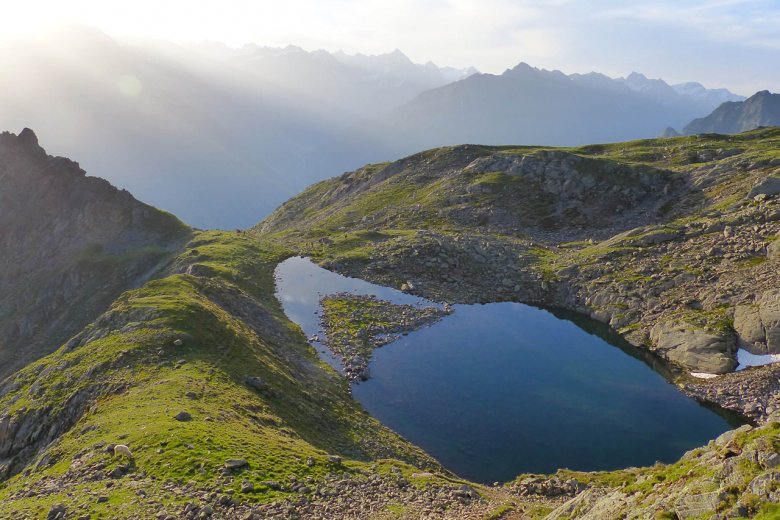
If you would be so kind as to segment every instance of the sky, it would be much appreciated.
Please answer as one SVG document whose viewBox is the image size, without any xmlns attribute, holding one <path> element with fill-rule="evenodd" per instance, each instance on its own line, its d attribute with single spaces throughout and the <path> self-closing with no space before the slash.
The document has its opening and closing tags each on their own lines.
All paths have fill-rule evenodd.
<svg viewBox="0 0 780 520">
<path fill-rule="evenodd" d="M 251 42 L 271 46 L 297 45 L 307 49 L 343 50 L 349 53 L 379 54 L 399 48 L 415 62 L 461 67 L 474 66 L 483 72 L 500 73 L 522 61 L 537 67 L 562 70 L 567 73 L 595 71 L 618 77 L 636 71 L 671 82 L 698 81 L 711 88 L 725 87 L 745 96 L 760 90 L 780 91 L 780 0 L 303 0 L 0 0 L 0 36 L 37 34 L 52 25 L 75 22 L 96 27 L 116 38 L 154 38 L 180 42 L 221 41 L 235 47 Z"/>
</svg>

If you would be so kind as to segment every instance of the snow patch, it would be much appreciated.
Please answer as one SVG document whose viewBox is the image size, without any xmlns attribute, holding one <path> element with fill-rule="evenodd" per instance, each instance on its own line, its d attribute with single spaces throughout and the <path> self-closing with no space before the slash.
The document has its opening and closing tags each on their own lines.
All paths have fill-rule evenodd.
<svg viewBox="0 0 780 520">
<path fill-rule="evenodd" d="M 737 370 L 739 371 L 751 366 L 762 366 L 780 361 L 780 354 L 769 354 L 761 355 L 753 354 L 743 349 L 739 349 L 737 353 L 737 360 L 739 364 Z"/>
</svg>

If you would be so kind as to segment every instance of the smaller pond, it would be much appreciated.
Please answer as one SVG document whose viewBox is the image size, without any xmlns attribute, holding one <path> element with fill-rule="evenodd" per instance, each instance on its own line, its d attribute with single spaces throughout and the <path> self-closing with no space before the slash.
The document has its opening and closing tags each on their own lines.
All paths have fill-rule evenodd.
<svg viewBox="0 0 780 520">
<path fill-rule="evenodd" d="M 482 305 L 456 305 L 454 313 L 433 326 L 421 329 L 375 351 L 368 382 L 353 385 L 353 396 L 376 418 L 437 458 L 445 467 L 464 477 L 481 482 L 505 481 L 525 472 L 552 472 L 563 467 L 580 470 L 594 470 L 653 464 L 657 460 L 672 462 L 689 449 L 703 444 L 736 424 L 682 394 L 640 358 L 642 354 L 608 333 L 603 325 L 578 315 L 551 312 L 512 302 Z M 310 337 L 319 333 L 319 301 L 322 296 L 339 292 L 370 294 L 395 303 L 433 304 L 399 291 L 329 272 L 302 258 L 291 258 L 277 266 L 277 292 L 286 312 Z M 340 369 L 339 363 L 322 344 L 314 344 L 325 360 Z"/>
</svg>

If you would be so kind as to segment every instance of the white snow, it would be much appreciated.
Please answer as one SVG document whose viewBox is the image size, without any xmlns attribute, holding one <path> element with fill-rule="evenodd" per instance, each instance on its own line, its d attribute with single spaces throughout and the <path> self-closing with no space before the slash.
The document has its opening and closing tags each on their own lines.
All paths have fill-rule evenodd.
<svg viewBox="0 0 780 520">
<path fill-rule="evenodd" d="M 709 379 L 717 377 L 717 374 L 706 373 L 702 372 L 691 372 L 690 374 L 694 377 L 700 378 L 703 379 Z"/>
<path fill-rule="evenodd" d="M 780 354 L 773 354 L 759 355 L 753 354 L 743 349 L 739 349 L 737 353 L 737 360 L 739 364 L 736 370 L 741 370 L 750 366 L 758 366 L 765 365 L 780 361 Z"/>
</svg>

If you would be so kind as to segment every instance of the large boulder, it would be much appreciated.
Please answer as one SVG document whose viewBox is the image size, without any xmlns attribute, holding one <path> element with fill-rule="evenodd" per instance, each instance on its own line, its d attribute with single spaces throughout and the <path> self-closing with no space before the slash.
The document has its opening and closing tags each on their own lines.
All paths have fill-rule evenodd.
<svg viewBox="0 0 780 520">
<path fill-rule="evenodd" d="M 739 346 L 744 349 L 754 354 L 780 354 L 780 291 L 773 290 L 765 292 L 753 305 L 743 305 L 735 307 L 734 328 L 737 333 Z"/>
<path fill-rule="evenodd" d="M 772 260 L 780 259 L 780 239 L 777 239 L 769 244 L 767 247 L 767 257 Z"/>
<path fill-rule="evenodd" d="M 651 339 L 657 352 L 667 359 L 685 367 L 694 372 L 717 374 L 732 372 L 737 366 L 736 355 L 736 340 L 732 334 L 727 333 L 717 334 L 697 329 L 688 324 L 672 322 L 668 322 L 655 325 L 651 331 Z"/>
<path fill-rule="evenodd" d="M 752 188 L 748 195 L 749 199 L 760 195 L 764 195 L 768 197 L 772 197 L 780 195 L 780 177 L 770 176 L 758 183 Z"/>
</svg>

